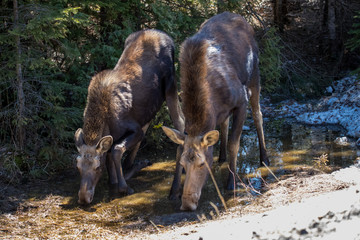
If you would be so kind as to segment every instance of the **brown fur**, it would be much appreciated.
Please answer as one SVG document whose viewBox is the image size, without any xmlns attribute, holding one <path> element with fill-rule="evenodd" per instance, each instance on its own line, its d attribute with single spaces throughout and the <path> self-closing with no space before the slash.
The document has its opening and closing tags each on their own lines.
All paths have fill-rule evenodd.
<svg viewBox="0 0 360 240">
<path fill-rule="evenodd" d="M 186 40 L 181 47 L 180 59 L 181 67 L 181 84 L 183 104 L 183 110 L 184 114 L 187 118 L 185 128 L 189 135 L 194 136 L 199 135 L 205 130 L 198 127 L 209 125 L 208 122 L 213 122 L 212 115 L 213 117 L 210 100 L 211 98 L 209 88 L 209 84 L 206 79 L 207 73 L 207 67 L 206 63 L 207 59 L 206 55 L 207 53 L 208 44 L 205 40 L 194 37 Z"/>
<path fill-rule="evenodd" d="M 92 146 L 96 144 L 103 135 L 104 128 L 106 121 L 106 119 L 109 113 L 111 100 L 111 90 L 108 89 L 114 85 L 108 84 L 109 82 L 108 80 L 106 85 L 104 81 L 109 79 L 113 73 L 111 70 L 106 70 L 99 73 L 93 77 L 90 83 L 88 90 L 87 105 L 84 112 L 84 125 L 83 123 L 84 139 L 86 144 Z"/>
<path fill-rule="evenodd" d="M 175 80 L 174 55 L 174 44 L 172 39 L 163 32 L 156 30 L 143 30 L 131 34 L 125 42 L 124 50 L 118 62 L 113 70 L 105 70 L 94 76 L 90 82 L 88 90 L 87 106 L 84 112 L 83 127 L 78 129 L 75 134 L 75 143 L 80 154 L 77 159 L 78 166 L 81 176 L 81 185 L 79 193 L 79 203 L 90 203 L 94 195 L 95 187 L 101 175 L 101 167 L 106 161 L 110 184 L 117 184 L 117 191 L 129 193 L 134 191 L 127 186 L 126 179 L 140 169 L 134 163 L 135 158 L 141 142 L 151 121 L 165 100 L 175 127 L 182 132 L 184 128 L 179 105 Z M 130 151 L 124 160 L 124 169 L 122 162 L 122 157 L 126 151 Z M 139 166 L 146 166 L 146 161 Z"/>
<path fill-rule="evenodd" d="M 195 210 L 201 194 L 201 190 L 207 179 L 208 171 L 204 166 L 205 161 L 210 167 L 213 162 L 213 147 L 219 138 L 219 132 L 215 130 L 216 126 L 220 126 L 221 132 L 220 154 L 219 161 L 229 160 L 229 172 L 227 188 L 233 190 L 236 186 L 236 180 L 233 175 L 237 170 L 237 161 L 240 139 L 247 112 L 247 107 L 250 102 L 259 140 L 260 156 L 260 163 L 269 165 L 269 161 L 267 156 L 262 124 L 262 116 L 259 103 L 260 85 L 258 62 L 258 50 L 251 27 L 244 18 L 236 14 L 225 12 L 213 17 L 204 23 L 196 34 L 185 41 L 181 48 L 180 57 L 181 68 L 180 72 L 185 126 L 188 136 L 181 132 L 167 128 L 163 128 L 168 137 L 185 148 L 181 156 L 180 165 L 185 168 L 186 175 L 184 184 L 181 210 Z M 176 194 L 180 190 L 181 178 L 181 167 L 177 167 L 171 192 Z M 229 118 L 232 117 L 231 132 L 228 137 Z"/>
</svg>

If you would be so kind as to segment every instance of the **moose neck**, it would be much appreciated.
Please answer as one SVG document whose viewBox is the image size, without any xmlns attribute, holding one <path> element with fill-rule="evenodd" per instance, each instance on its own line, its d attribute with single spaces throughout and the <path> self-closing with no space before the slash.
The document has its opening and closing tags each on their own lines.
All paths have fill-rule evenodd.
<svg viewBox="0 0 360 240">
<path fill-rule="evenodd" d="M 109 113 L 111 93 L 108 88 L 112 86 L 108 84 L 104 84 L 104 79 L 108 79 L 111 72 L 110 70 L 106 70 L 94 76 L 89 85 L 88 92 L 87 105 L 84 112 L 84 123 L 83 127 L 85 143 L 89 145 L 95 145 L 108 131 L 107 120 Z"/>
<path fill-rule="evenodd" d="M 182 46 L 180 55 L 181 69 L 181 83 L 183 102 L 183 109 L 185 117 L 185 128 L 189 135 L 200 135 L 215 128 L 216 124 L 216 118 L 214 111 L 213 104 L 211 100 L 212 96 L 210 86 L 207 80 L 208 67 L 207 62 L 207 51 L 209 44 L 206 40 L 199 38 L 193 37 L 186 40 Z"/>
</svg>

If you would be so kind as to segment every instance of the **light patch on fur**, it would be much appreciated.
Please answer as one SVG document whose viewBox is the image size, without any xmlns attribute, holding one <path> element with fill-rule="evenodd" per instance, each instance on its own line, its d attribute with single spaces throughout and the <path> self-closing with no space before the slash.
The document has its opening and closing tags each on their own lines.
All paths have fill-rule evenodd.
<svg viewBox="0 0 360 240">
<path fill-rule="evenodd" d="M 231 71 L 225 57 L 222 56 L 222 53 L 220 45 L 218 45 L 213 41 L 208 41 L 209 45 L 207 49 L 207 57 L 209 62 L 208 66 L 212 66 L 212 69 L 217 71 L 223 78 L 224 79 L 229 79 L 230 77 L 229 73 L 231 72 Z"/>
<path fill-rule="evenodd" d="M 221 48 L 220 50 L 220 46 L 212 44 L 209 40 L 209 47 L 207 49 L 207 53 L 208 57 L 215 57 L 219 56 Z"/>
<path fill-rule="evenodd" d="M 103 81 L 100 82 L 102 86 L 107 87 L 117 83 L 119 81 L 118 77 L 119 78 L 118 74 L 114 71 L 109 71 L 104 78 Z"/>
<path fill-rule="evenodd" d="M 253 63 L 254 58 L 253 53 L 251 46 L 250 45 L 250 49 L 248 53 L 247 58 L 246 68 L 249 75 L 250 76 L 252 75 Z"/>
<path fill-rule="evenodd" d="M 118 83 L 118 84 L 115 89 L 113 95 L 113 103 L 115 107 L 115 109 L 119 109 L 119 108 L 115 106 L 121 106 L 122 109 L 126 109 L 128 110 L 132 108 L 133 98 L 131 86 L 128 82 L 127 82 Z"/>
<path fill-rule="evenodd" d="M 161 38 L 157 35 L 156 35 L 152 37 L 154 38 L 153 39 L 149 39 L 149 42 L 150 40 L 153 44 L 156 56 L 158 56 L 160 52 L 160 49 L 162 45 L 165 45 Z"/>
<path fill-rule="evenodd" d="M 250 90 L 249 88 L 247 92 L 249 97 L 250 99 L 252 95 L 252 93 L 251 88 Z"/>
<path fill-rule="evenodd" d="M 247 86 L 243 85 L 244 97 L 245 95 L 246 102 L 250 101 L 249 100 L 248 92 L 246 87 Z"/>
<path fill-rule="evenodd" d="M 94 165 L 92 164 L 100 165 L 100 160 L 98 155 L 96 151 L 96 146 L 89 146 L 84 144 L 80 147 L 79 152 L 80 155 L 77 158 L 77 164 L 78 168 L 81 168 L 85 166 L 86 165 Z"/>
</svg>

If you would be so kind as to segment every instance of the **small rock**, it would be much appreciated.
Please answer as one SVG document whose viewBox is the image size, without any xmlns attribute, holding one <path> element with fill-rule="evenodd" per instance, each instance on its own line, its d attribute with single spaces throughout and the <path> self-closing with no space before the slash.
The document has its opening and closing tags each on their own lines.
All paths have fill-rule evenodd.
<svg viewBox="0 0 360 240">
<path fill-rule="evenodd" d="M 299 230 L 298 234 L 300 235 L 304 235 L 308 234 L 308 231 L 306 229 L 303 229 Z"/>
<path fill-rule="evenodd" d="M 344 146 L 349 145 L 348 138 L 346 137 L 337 137 L 334 141 L 336 144 Z"/>
<path fill-rule="evenodd" d="M 326 92 L 331 93 L 333 92 L 333 88 L 330 86 L 326 88 Z"/>
<path fill-rule="evenodd" d="M 313 220 L 310 224 L 309 227 L 311 229 L 316 228 L 320 225 L 319 222 Z"/>
</svg>

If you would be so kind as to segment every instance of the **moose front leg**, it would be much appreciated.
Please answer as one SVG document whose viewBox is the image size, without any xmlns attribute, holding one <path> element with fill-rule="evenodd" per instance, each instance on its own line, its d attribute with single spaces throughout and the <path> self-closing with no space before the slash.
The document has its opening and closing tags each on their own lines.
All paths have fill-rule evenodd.
<svg viewBox="0 0 360 240">
<path fill-rule="evenodd" d="M 169 197 L 170 200 L 175 200 L 180 199 L 181 193 L 180 189 L 181 183 L 181 177 L 183 169 L 183 168 L 180 163 L 180 158 L 183 151 L 183 146 L 179 145 L 177 148 L 176 161 L 176 168 L 174 177 L 170 192 Z"/>
<path fill-rule="evenodd" d="M 135 157 L 136 157 L 138 151 L 141 144 L 141 141 L 139 141 L 131 151 L 126 158 L 124 162 L 124 166 L 123 167 L 125 172 L 129 172 L 133 171 Z M 145 135 L 150 124 L 150 122 L 143 127 L 142 128 L 143 133 L 145 137 Z M 145 165 L 143 166 L 150 164 L 148 163 L 140 163 L 140 165 Z M 133 174 L 132 175 L 128 177 L 130 178 Z M 135 167 L 138 168 L 138 166 Z M 127 177 L 126 179 L 128 179 Z"/>
<path fill-rule="evenodd" d="M 220 143 L 220 147 L 219 162 L 225 162 L 227 158 L 227 150 L 228 136 L 229 118 L 229 116 L 222 124 L 221 122 L 220 129 L 221 136 Z"/>
<path fill-rule="evenodd" d="M 133 129 L 135 130 L 130 130 L 132 133 L 127 137 L 119 143 L 113 145 L 112 153 L 112 157 L 114 162 L 115 167 L 118 181 L 118 191 L 122 193 L 126 193 L 130 194 L 134 191 L 127 185 L 123 171 L 123 170 L 121 162 L 122 157 L 126 150 L 135 147 L 136 144 L 142 140 L 144 135 L 142 130 L 139 126 Z"/>
<path fill-rule="evenodd" d="M 109 182 L 110 185 L 113 185 L 118 183 L 118 181 L 115 166 L 112 156 L 112 154 L 108 152 L 106 158 L 106 166 L 108 174 Z"/>
</svg>

